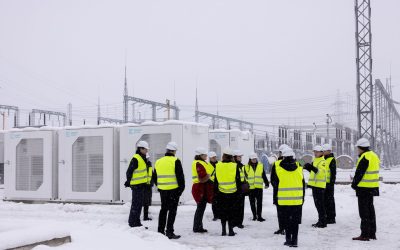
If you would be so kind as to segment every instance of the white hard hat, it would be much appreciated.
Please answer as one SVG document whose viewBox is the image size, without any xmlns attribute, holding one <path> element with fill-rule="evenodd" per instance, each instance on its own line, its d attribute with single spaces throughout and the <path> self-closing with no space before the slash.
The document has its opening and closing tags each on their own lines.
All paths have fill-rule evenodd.
<svg viewBox="0 0 400 250">
<path fill-rule="evenodd" d="M 322 147 L 324 151 L 331 151 L 332 149 L 332 148 L 331 144 L 327 143 L 328 144 L 324 144 Z"/>
<path fill-rule="evenodd" d="M 224 147 L 223 154 L 230 155 L 232 156 L 234 154 L 231 148 L 227 147 L 225 149 Z"/>
<path fill-rule="evenodd" d="M 249 157 L 250 160 L 255 159 L 259 158 L 258 157 L 257 154 L 253 152 L 253 153 L 250 154 Z"/>
<path fill-rule="evenodd" d="M 359 147 L 370 147 L 370 143 L 368 139 L 364 138 L 361 138 L 357 141 L 356 146 Z"/>
<path fill-rule="evenodd" d="M 149 144 L 145 141 L 139 141 L 137 144 L 138 149 L 139 147 L 144 148 L 149 150 Z"/>
<path fill-rule="evenodd" d="M 281 152 L 284 152 L 282 151 L 286 148 L 290 148 L 287 144 L 283 144 L 279 146 L 278 150 Z"/>
<path fill-rule="evenodd" d="M 208 153 L 208 157 L 210 158 L 218 156 L 217 155 L 215 152 L 211 151 Z"/>
<path fill-rule="evenodd" d="M 290 148 L 288 147 L 284 149 L 282 153 L 283 158 L 284 157 L 288 157 L 291 156 L 293 157 L 295 155 L 293 150 Z"/>
<path fill-rule="evenodd" d="M 276 155 L 272 155 L 269 157 L 267 157 L 269 165 L 270 164 L 271 166 L 276 160 L 277 162 L 277 156 Z"/>
<path fill-rule="evenodd" d="M 317 151 L 321 152 L 324 151 L 322 146 L 318 145 L 316 145 L 315 147 L 314 145 L 313 151 Z"/>
<path fill-rule="evenodd" d="M 166 147 L 166 149 L 174 151 L 177 151 L 178 147 L 177 143 L 175 142 L 169 142 Z"/>
<path fill-rule="evenodd" d="M 207 155 L 207 150 L 206 149 L 202 147 L 198 147 L 195 151 L 195 154 L 198 155 Z"/>
<path fill-rule="evenodd" d="M 234 156 L 243 156 L 243 153 L 239 150 L 234 150 L 233 153 Z"/>
</svg>

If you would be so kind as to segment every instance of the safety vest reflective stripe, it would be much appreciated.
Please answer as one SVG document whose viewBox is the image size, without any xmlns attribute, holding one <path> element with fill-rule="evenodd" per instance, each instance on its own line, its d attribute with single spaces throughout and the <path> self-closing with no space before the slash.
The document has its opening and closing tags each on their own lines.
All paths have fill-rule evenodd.
<svg viewBox="0 0 400 250">
<path fill-rule="evenodd" d="M 155 169 L 157 173 L 157 185 L 158 189 L 163 190 L 170 190 L 178 188 L 178 184 L 175 173 L 175 163 L 177 159 L 176 157 L 170 156 L 165 156 L 158 160 L 157 160 L 155 165 Z"/>
<path fill-rule="evenodd" d="M 308 183 L 308 186 L 316 187 L 325 189 L 326 187 L 327 176 L 326 175 L 326 164 L 325 160 L 323 156 L 314 159 L 313 164 L 314 167 L 318 168 L 318 172 L 316 173 L 312 171 L 311 171 Z"/>
<path fill-rule="evenodd" d="M 237 191 L 236 178 L 237 168 L 237 164 L 232 162 L 226 163 L 222 162 L 218 162 L 215 169 L 215 175 L 218 181 L 218 188 L 220 192 L 230 194 L 230 193 L 234 193 Z"/>
<path fill-rule="evenodd" d="M 147 183 L 148 175 L 147 171 L 147 167 L 146 163 L 143 158 L 138 154 L 136 154 L 132 157 L 135 158 L 137 160 L 138 164 L 137 168 L 133 171 L 132 176 L 130 181 L 130 185 L 137 185 Z"/>
<path fill-rule="evenodd" d="M 360 162 L 364 157 L 367 161 L 368 159 L 369 164 L 367 169 L 361 180 L 357 186 L 359 187 L 370 188 L 375 188 L 379 187 L 379 183 L 380 177 L 379 179 L 380 160 L 378 156 L 372 151 L 368 151 L 368 152 L 363 153 L 359 158 L 357 162 L 357 169 L 358 167 Z"/>
<path fill-rule="evenodd" d="M 301 200 L 302 202 L 303 196 L 299 196 L 297 197 L 278 197 L 278 200 Z"/>
<path fill-rule="evenodd" d="M 302 191 L 304 189 L 302 188 L 278 188 L 278 191 L 300 191 L 298 190 Z"/>
</svg>

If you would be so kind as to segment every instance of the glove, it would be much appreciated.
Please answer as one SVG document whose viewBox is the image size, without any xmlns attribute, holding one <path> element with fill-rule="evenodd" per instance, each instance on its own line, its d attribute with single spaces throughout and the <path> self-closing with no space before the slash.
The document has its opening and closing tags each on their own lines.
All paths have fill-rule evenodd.
<svg viewBox="0 0 400 250">
<path fill-rule="evenodd" d="M 303 168 L 308 171 L 310 172 L 311 170 L 312 165 L 310 163 L 306 163 Z"/>
<path fill-rule="evenodd" d="M 127 187 L 125 188 L 130 187 L 130 181 L 127 180 L 124 184 L 124 186 Z"/>
<path fill-rule="evenodd" d="M 354 190 L 356 190 L 357 186 L 355 184 L 351 184 L 351 188 Z"/>
<path fill-rule="evenodd" d="M 264 189 L 268 189 L 269 187 L 269 185 L 265 185 Z"/>
</svg>

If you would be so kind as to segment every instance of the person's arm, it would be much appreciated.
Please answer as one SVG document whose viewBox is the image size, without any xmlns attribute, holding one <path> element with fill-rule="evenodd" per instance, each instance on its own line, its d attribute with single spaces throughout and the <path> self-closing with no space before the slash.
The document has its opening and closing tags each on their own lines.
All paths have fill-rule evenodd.
<svg viewBox="0 0 400 250">
<path fill-rule="evenodd" d="M 278 182 L 279 182 L 276 172 L 276 164 L 274 163 L 271 169 L 271 177 L 270 175 L 271 185 L 272 185 L 274 189 L 278 187 Z"/>
<path fill-rule="evenodd" d="M 311 172 L 311 171 L 315 173 L 318 173 L 318 168 L 309 163 L 306 163 L 303 168 L 308 171 Z"/>
<path fill-rule="evenodd" d="M 269 182 L 267 177 L 265 173 L 265 170 L 263 170 L 262 175 L 263 180 L 266 187 L 269 187 Z"/>
<path fill-rule="evenodd" d="M 356 189 L 358 185 L 361 181 L 369 165 L 369 162 L 364 156 L 363 159 L 361 159 L 356 170 L 355 175 L 353 179 L 351 187 L 354 189 Z"/>
<path fill-rule="evenodd" d="M 129 166 L 126 172 L 126 181 L 124 185 L 125 187 L 129 187 L 130 185 L 130 181 L 132 177 L 134 170 L 138 168 L 138 163 L 137 159 L 133 157 L 130 162 Z"/>
<path fill-rule="evenodd" d="M 204 183 L 206 182 L 210 179 L 210 175 L 208 175 L 204 166 L 198 162 L 196 165 L 196 169 L 198 177 L 198 179 L 200 183 Z"/>
<path fill-rule="evenodd" d="M 175 172 L 178 185 L 181 195 L 182 194 L 185 188 L 185 179 L 182 164 L 180 160 L 178 158 L 175 163 Z"/>
<path fill-rule="evenodd" d="M 303 203 L 304 203 L 306 188 L 306 184 L 304 179 L 304 175 L 302 180 L 303 188 Z"/>
<path fill-rule="evenodd" d="M 331 175 L 330 178 L 330 183 L 333 184 L 335 183 L 336 179 L 336 161 L 337 160 L 333 159 L 330 164 L 330 167 L 329 165 Z"/>
</svg>

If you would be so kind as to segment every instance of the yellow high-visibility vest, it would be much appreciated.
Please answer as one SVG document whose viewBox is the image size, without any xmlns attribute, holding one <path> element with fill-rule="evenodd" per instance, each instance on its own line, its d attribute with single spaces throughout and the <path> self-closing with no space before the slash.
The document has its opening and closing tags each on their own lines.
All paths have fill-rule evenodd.
<svg viewBox="0 0 400 250">
<path fill-rule="evenodd" d="M 327 181 L 325 182 L 330 183 L 331 176 L 330 165 L 332 161 L 334 158 L 335 157 L 330 157 L 326 159 L 325 158 L 326 165 Z"/>
<path fill-rule="evenodd" d="M 367 169 L 362 179 L 358 185 L 357 184 L 358 187 L 371 188 L 375 188 L 379 187 L 379 179 L 380 161 L 379 157 L 372 151 L 368 151 L 368 152 L 363 153 L 359 158 L 357 162 L 357 167 L 358 169 L 359 162 L 364 158 L 368 160 L 369 164 Z"/>
<path fill-rule="evenodd" d="M 287 206 L 303 205 L 303 197 L 304 193 L 303 188 L 303 168 L 296 161 L 296 165 L 299 167 L 294 171 L 288 171 L 281 167 L 280 162 L 276 167 L 276 173 L 279 180 L 278 191 L 277 195 L 278 205 Z"/>
<path fill-rule="evenodd" d="M 194 184 L 199 183 L 199 180 L 196 168 L 197 163 L 199 163 L 205 168 L 206 172 L 210 177 L 210 180 L 213 181 L 214 181 L 214 166 L 204 161 L 196 160 L 192 162 L 192 180 Z"/>
<path fill-rule="evenodd" d="M 147 183 L 148 179 L 147 167 L 146 163 L 143 159 L 139 154 L 136 154 L 132 157 L 136 159 L 138 163 L 138 167 L 133 171 L 132 177 L 130 183 L 130 185 L 137 185 Z"/>
<path fill-rule="evenodd" d="M 316 173 L 315 173 L 312 171 L 311 171 L 308 183 L 308 186 L 316 187 L 321 188 L 326 188 L 326 163 L 324 157 L 322 156 L 323 157 L 316 158 L 314 159 L 313 164 L 314 167 L 318 168 L 318 172 Z"/>
<path fill-rule="evenodd" d="M 176 179 L 175 168 L 175 164 L 177 160 L 177 158 L 173 156 L 165 156 L 156 161 L 155 168 L 157 175 L 157 185 L 158 189 L 163 190 L 170 190 L 178 188 L 177 177 Z"/>
<path fill-rule="evenodd" d="M 244 167 L 247 175 L 247 180 L 249 184 L 251 190 L 257 188 L 263 188 L 263 177 L 262 179 L 263 168 L 264 168 L 262 163 L 258 163 L 256 167 L 255 172 L 251 165 L 247 165 Z"/>
<path fill-rule="evenodd" d="M 151 170 L 153 170 L 152 166 L 149 166 L 148 169 L 147 173 L 148 172 L 147 184 L 149 184 L 150 186 L 151 183 L 153 171 Z"/>
<path fill-rule="evenodd" d="M 236 180 L 237 164 L 232 162 L 226 163 L 222 162 L 218 162 L 216 166 L 215 173 L 216 177 L 218 181 L 218 187 L 220 192 L 228 194 L 233 193 L 235 193 L 237 190 Z"/>
</svg>

